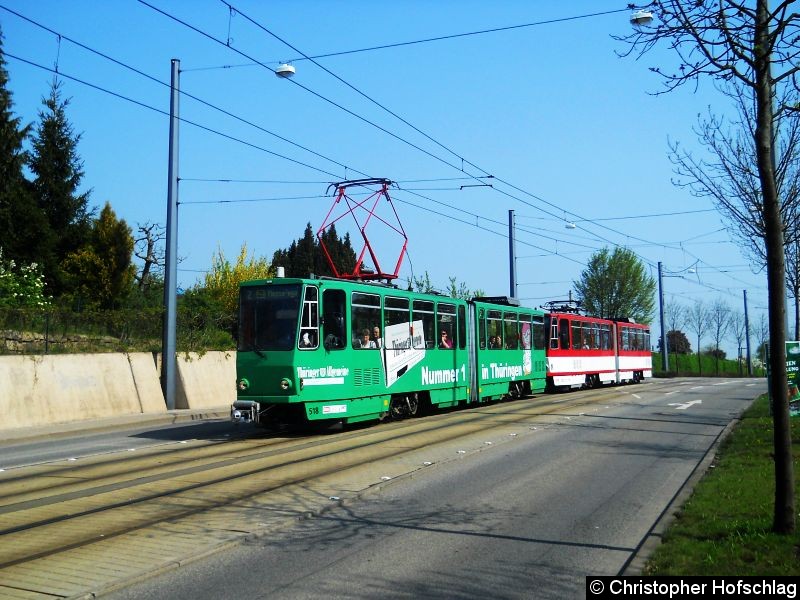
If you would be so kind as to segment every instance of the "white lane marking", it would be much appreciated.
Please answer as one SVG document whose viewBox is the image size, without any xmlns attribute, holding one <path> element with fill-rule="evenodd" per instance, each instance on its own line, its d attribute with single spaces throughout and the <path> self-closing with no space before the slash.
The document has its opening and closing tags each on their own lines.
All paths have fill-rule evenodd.
<svg viewBox="0 0 800 600">
<path fill-rule="evenodd" d="M 701 404 L 703 400 L 694 400 L 684 403 L 671 403 L 668 405 L 676 407 L 676 410 L 685 410 L 696 404 Z"/>
</svg>

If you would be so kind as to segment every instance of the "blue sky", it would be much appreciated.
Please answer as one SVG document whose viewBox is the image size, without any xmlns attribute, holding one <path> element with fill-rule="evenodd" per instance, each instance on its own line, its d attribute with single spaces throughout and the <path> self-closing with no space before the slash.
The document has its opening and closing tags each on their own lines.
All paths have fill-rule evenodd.
<svg viewBox="0 0 800 600">
<path fill-rule="evenodd" d="M 58 33 L 61 37 L 0 9 L 5 52 L 95 85 L 156 109 L 152 110 L 64 77 L 64 96 L 71 99 L 67 114 L 81 138 L 79 149 L 93 206 L 107 202 L 133 228 L 146 222 L 165 223 L 170 59 L 181 59 L 181 90 L 236 116 L 242 121 L 183 96 L 180 116 L 207 129 L 180 124 L 179 286 L 188 287 L 200 280 L 218 248 L 233 259 L 244 242 L 251 253 L 268 258 L 301 235 L 308 221 L 316 231 L 330 209 L 329 182 L 368 175 L 400 182 L 391 195 L 410 242 L 400 278 L 428 273 L 436 286 L 446 288 L 449 276 L 492 295 L 509 293 L 508 210 L 515 210 L 517 224 L 517 277 L 521 302 L 530 306 L 565 297 L 593 252 L 613 243 L 634 249 L 655 276 L 657 263 L 682 276 L 664 278 L 665 298 L 685 304 L 720 299 L 742 311 L 742 290 L 747 289 L 753 330 L 767 307 L 766 274 L 754 273 L 710 202 L 675 186 L 666 147 L 669 139 L 697 148 L 692 128 L 708 106 L 723 114 L 729 103 L 707 83 L 656 96 L 662 82 L 647 67 L 675 65 L 670 51 L 659 49 L 639 61 L 615 55 L 625 48 L 610 37 L 629 32 L 627 4 L 603 1 L 422 2 L 231 1 L 237 15 L 219 0 L 147 2 L 208 35 L 203 35 L 135 0 L 86 1 L 0 0 L 0 4 Z M 7 55 L 15 113 L 33 123 L 53 74 Z M 352 88 L 301 57 L 552 20 L 557 22 L 316 60 Z M 292 81 L 282 80 L 247 56 L 272 67 L 291 59 L 298 72 Z M 153 77 L 156 82 L 77 46 L 66 37 Z M 476 180 L 454 178 L 494 174 L 494 187 L 466 187 Z M 353 87 L 427 134 L 427 138 L 356 92 Z M 391 245 L 383 231 L 373 231 L 378 249 Z M 271 183 L 211 182 L 196 179 L 259 180 Z M 264 129 L 312 151 L 315 155 L 268 134 Z"/>
</svg>

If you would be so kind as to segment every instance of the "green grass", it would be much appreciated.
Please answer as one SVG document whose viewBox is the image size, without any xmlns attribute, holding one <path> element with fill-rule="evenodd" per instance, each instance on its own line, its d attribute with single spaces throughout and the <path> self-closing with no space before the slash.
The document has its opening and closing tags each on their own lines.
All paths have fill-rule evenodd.
<svg viewBox="0 0 800 600">
<path fill-rule="evenodd" d="M 778 535 L 771 532 L 774 497 L 774 467 L 772 459 L 772 420 L 768 413 L 768 400 L 766 394 L 757 399 L 721 447 L 712 467 L 702 479 L 672 525 L 666 531 L 663 542 L 650 558 L 644 570 L 647 575 L 755 575 L 763 576 L 800 575 L 800 534 Z M 800 419 L 794 417 L 792 424 L 793 451 L 795 470 L 795 500 L 800 498 L 796 466 L 800 457 L 797 440 L 800 436 Z"/>
<path fill-rule="evenodd" d="M 662 361 L 660 352 L 653 352 L 652 357 L 653 372 L 656 377 L 692 376 L 702 375 L 712 377 L 716 376 L 723 377 L 747 377 L 746 363 L 741 365 L 735 360 L 724 359 L 717 361 L 714 357 L 704 354 L 700 356 L 700 365 L 696 354 L 679 355 L 669 354 L 669 370 L 666 374 L 662 368 Z M 764 369 L 754 368 L 753 376 L 764 376 Z"/>
</svg>

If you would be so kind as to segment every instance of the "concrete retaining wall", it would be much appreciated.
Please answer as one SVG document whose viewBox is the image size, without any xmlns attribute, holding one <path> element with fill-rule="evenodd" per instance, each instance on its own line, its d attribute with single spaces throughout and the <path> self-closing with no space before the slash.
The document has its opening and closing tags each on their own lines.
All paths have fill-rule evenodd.
<svg viewBox="0 0 800 600">
<path fill-rule="evenodd" d="M 222 406 L 230 406 L 236 399 L 236 352 L 207 352 L 201 356 L 194 353 L 188 355 L 181 353 L 177 355 L 177 384 L 175 408 L 182 409 L 218 408 Z"/>
<path fill-rule="evenodd" d="M 151 353 L 109 354 L 92 354 L 0 356 L 0 430 L 147 413 L 167 412 L 155 360 Z M 210 352 L 203 355 L 177 356 L 176 408 L 218 408 L 230 406 L 235 398 L 235 352 Z"/>
</svg>

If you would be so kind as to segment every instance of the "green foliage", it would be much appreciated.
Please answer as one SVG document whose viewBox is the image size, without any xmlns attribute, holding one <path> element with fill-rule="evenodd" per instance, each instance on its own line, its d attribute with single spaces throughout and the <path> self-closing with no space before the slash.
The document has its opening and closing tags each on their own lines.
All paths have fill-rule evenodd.
<svg viewBox="0 0 800 600">
<path fill-rule="evenodd" d="M 212 258 L 212 269 L 205 277 L 205 290 L 210 300 L 214 302 L 228 318 L 235 317 L 238 312 L 239 286 L 241 282 L 250 280 L 270 278 L 274 273 L 271 266 L 264 257 L 256 258 L 252 256 L 248 257 L 246 244 L 243 244 L 235 263 L 231 264 L 225 257 L 221 249 Z"/>
<path fill-rule="evenodd" d="M 276 250 L 271 263 L 276 266 L 284 266 L 286 277 L 307 277 L 312 273 L 319 276 L 335 276 L 326 258 L 324 252 L 313 231 L 309 222 L 306 227 L 303 236 L 291 244 L 289 248 Z M 339 274 L 351 273 L 355 267 L 356 259 L 348 233 L 341 239 L 337 234 L 335 225 L 331 225 L 321 237 Z"/>
<path fill-rule="evenodd" d="M 237 309 L 232 310 L 224 305 L 224 298 L 215 291 L 198 286 L 186 291 L 179 299 L 178 306 L 178 336 L 177 343 L 179 351 L 222 350 L 235 348 L 233 337 L 238 321 Z"/>
<path fill-rule="evenodd" d="M 50 303 L 44 292 L 45 284 L 41 267 L 35 263 L 17 266 L 14 259 L 4 259 L 2 247 L 0 250 L 0 307 L 7 308 L 36 307 L 45 307 Z"/>
<path fill-rule="evenodd" d="M 771 533 L 774 489 L 773 428 L 769 412 L 768 399 L 765 394 L 757 399 L 722 446 L 715 460 L 715 467 L 709 471 L 695 488 L 692 495 L 666 533 L 644 570 L 645 575 L 756 575 L 761 576 L 800 575 L 800 564 L 797 560 L 797 537 Z M 800 419 L 794 418 L 790 422 L 792 439 L 800 437 Z M 800 460 L 800 445 L 793 448 L 794 462 Z M 800 491 L 800 482 L 795 480 L 795 495 Z"/>
<path fill-rule="evenodd" d="M 48 240 L 50 236 L 45 218 L 36 205 L 30 184 L 24 178 L 24 168 L 29 156 L 22 146 L 30 133 L 31 125 L 21 125 L 21 118 L 13 116 L 13 107 L 12 94 L 8 87 L 9 80 L 2 48 L 2 34 L 0 30 L 0 242 L 3 246 L 5 258 L 15 260 L 18 264 L 41 263 L 41 245 Z"/>
<path fill-rule="evenodd" d="M 49 96 L 42 99 L 43 108 L 39 113 L 39 121 L 32 142 L 32 150 L 29 165 L 34 176 L 33 191 L 38 206 L 46 218 L 51 234 L 41 249 L 46 278 L 56 296 L 68 289 L 68 278 L 61 266 L 61 257 L 82 251 L 91 233 L 92 216 L 88 209 L 89 192 L 79 194 L 78 190 L 83 176 L 83 164 L 77 153 L 77 145 L 81 136 L 75 133 L 66 116 L 66 110 L 70 100 L 61 98 L 59 82 L 55 79 L 51 85 Z M 78 283 L 85 286 L 85 282 Z"/>
<path fill-rule="evenodd" d="M 574 281 L 574 286 L 587 314 L 603 318 L 615 319 L 629 317 L 640 323 L 649 323 L 654 315 L 656 282 L 654 278 L 647 275 L 644 266 L 633 251 L 617 246 L 612 253 L 606 247 L 593 255 L 578 281 Z"/>
<path fill-rule="evenodd" d="M 465 282 L 458 282 L 455 277 L 451 276 L 449 279 L 449 283 L 447 291 L 448 295 L 452 297 L 467 300 L 477 296 L 484 296 L 485 294 L 482 289 L 470 290 L 467 286 Z"/>
<path fill-rule="evenodd" d="M 130 292 L 135 274 L 135 268 L 132 263 L 133 240 L 130 229 L 124 220 L 119 220 L 107 202 L 99 217 L 93 221 L 87 245 L 67 256 L 64 262 L 64 270 L 71 279 L 71 286 L 77 297 L 93 306 L 107 309 L 117 307 Z"/>
<path fill-rule="evenodd" d="M 687 354 L 691 353 L 691 345 L 685 333 L 679 330 L 672 330 L 667 332 L 667 343 L 670 354 Z M 658 350 L 661 351 L 661 340 L 659 337 L 658 342 Z"/>
</svg>

